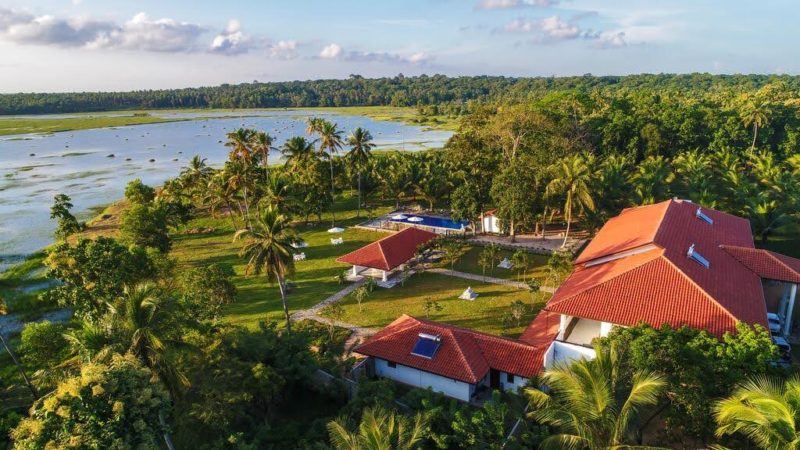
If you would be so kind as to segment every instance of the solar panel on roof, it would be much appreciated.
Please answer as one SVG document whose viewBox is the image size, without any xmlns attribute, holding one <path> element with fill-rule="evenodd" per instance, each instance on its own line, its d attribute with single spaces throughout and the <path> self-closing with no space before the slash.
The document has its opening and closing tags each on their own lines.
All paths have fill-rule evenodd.
<svg viewBox="0 0 800 450">
<path fill-rule="evenodd" d="M 437 336 L 424 333 L 418 333 L 418 339 L 411 352 L 412 355 L 423 357 L 428 359 L 432 359 L 436 353 L 441 343 L 440 336 Z"/>
<path fill-rule="evenodd" d="M 704 257 L 695 250 L 695 246 L 693 243 L 689 248 L 687 252 L 687 257 L 695 261 L 706 268 L 710 268 L 710 262 Z"/>
<path fill-rule="evenodd" d="M 702 211 L 700 207 L 696 210 L 696 217 L 708 223 L 713 225 L 714 221 L 707 215 Z"/>
</svg>

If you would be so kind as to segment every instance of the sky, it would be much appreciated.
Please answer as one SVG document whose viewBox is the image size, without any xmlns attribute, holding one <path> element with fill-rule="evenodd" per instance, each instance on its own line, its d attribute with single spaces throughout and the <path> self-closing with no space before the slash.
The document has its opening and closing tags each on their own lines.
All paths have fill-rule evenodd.
<svg viewBox="0 0 800 450">
<path fill-rule="evenodd" d="M 800 73 L 800 1 L 707 0 L 326 0 L 247 1 L 129 0 L 0 0 L 0 92 L 102 91 L 189 87 L 245 82 L 345 78 L 354 73 L 367 77 L 428 74 L 529 76 L 598 75 L 642 73 Z"/>
</svg>

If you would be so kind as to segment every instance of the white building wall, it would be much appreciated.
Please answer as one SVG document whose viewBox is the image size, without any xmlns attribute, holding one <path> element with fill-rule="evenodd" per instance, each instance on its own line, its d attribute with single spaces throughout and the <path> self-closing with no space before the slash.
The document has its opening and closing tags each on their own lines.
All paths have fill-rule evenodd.
<svg viewBox="0 0 800 450">
<path fill-rule="evenodd" d="M 607 336 L 614 326 L 614 324 L 605 322 L 601 322 L 600 336 L 603 337 Z"/>
<path fill-rule="evenodd" d="M 484 216 L 483 221 L 483 226 L 482 230 L 486 233 L 501 233 L 502 231 L 499 225 L 499 222 L 496 216 Z"/>
<path fill-rule="evenodd" d="M 508 373 L 500 371 L 500 384 L 503 390 L 513 392 L 518 392 L 519 390 L 527 385 L 528 379 L 520 376 L 514 375 L 512 384 L 508 382 Z"/>
<path fill-rule="evenodd" d="M 554 341 L 551 346 L 548 352 L 552 351 L 552 357 L 548 362 L 546 353 L 545 368 L 549 368 L 563 361 L 570 361 L 580 359 L 593 359 L 596 355 L 593 349 L 581 346 L 558 341 Z"/>
<path fill-rule="evenodd" d="M 379 358 L 374 358 L 376 375 L 382 377 L 390 379 L 413 386 L 423 388 L 430 388 L 435 391 L 454 398 L 468 402 L 475 387 L 471 384 L 455 380 L 399 364 L 396 364 L 396 368 L 389 367 L 387 361 Z"/>
</svg>

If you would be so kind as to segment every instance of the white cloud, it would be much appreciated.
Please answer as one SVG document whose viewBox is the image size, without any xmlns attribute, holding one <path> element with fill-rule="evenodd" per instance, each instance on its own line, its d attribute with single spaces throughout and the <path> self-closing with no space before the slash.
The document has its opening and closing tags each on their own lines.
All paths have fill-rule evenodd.
<svg viewBox="0 0 800 450">
<path fill-rule="evenodd" d="M 0 38 L 20 44 L 48 45 L 61 47 L 116 48 L 164 52 L 187 51 L 194 48 L 198 36 L 204 32 L 203 28 L 197 25 L 166 18 L 156 20 L 152 20 L 144 13 L 137 14 L 130 20 L 121 25 L 108 21 L 100 21 L 84 18 L 74 18 L 64 19 L 49 15 L 36 16 L 6 9 L 0 9 Z"/>
<path fill-rule="evenodd" d="M 238 54 L 248 52 L 252 47 L 252 41 L 250 37 L 242 32 L 240 22 L 235 19 L 230 19 L 226 29 L 214 37 L 209 50 L 214 53 L 231 54 Z"/>
<path fill-rule="evenodd" d="M 541 40 L 546 42 L 567 40 L 590 36 L 591 32 L 582 29 L 577 25 L 573 23 L 565 21 L 558 16 L 552 16 L 541 19 L 535 20 L 516 19 L 506 24 L 503 29 L 507 33 L 522 33 L 535 34 Z"/>
<path fill-rule="evenodd" d="M 604 32 L 599 35 L 595 44 L 598 48 L 618 48 L 627 46 L 626 37 L 626 33 L 622 31 L 617 31 L 615 32 Z"/>
<path fill-rule="evenodd" d="M 475 5 L 475 9 L 489 10 L 504 9 L 509 9 L 527 7 L 549 7 L 558 3 L 558 0 L 481 0 Z"/>
<path fill-rule="evenodd" d="M 284 60 L 293 59 L 297 57 L 297 52 L 298 42 L 294 40 L 281 40 L 276 43 L 269 46 L 270 50 L 270 55 L 275 58 Z"/>
<path fill-rule="evenodd" d="M 339 44 L 331 43 L 323 48 L 319 55 L 320 58 L 325 59 L 338 59 L 342 54 L 342 48 Z"/>
</svg>

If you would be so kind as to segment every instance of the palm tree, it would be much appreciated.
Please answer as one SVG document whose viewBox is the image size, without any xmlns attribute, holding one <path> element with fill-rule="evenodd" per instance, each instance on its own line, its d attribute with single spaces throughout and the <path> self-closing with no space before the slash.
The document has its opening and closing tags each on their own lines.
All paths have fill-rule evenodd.
<svg viewBox="0 0 800 450">
<path fill-rule="evenodd" d="M 718 426 L 716 433 L 718 437 L 740 433 L 746 436 L 760 448 L 772 450 L 800 448 L 800 381 L 796 375 L 784 383 L 778 380 L 762 377 L 751 380 L 738 387 L 730 397 L 717 402 L 715 409 L 715 416 Z"/>
<path fill-rule="evenodd" d="M 357 431 L 351 432 L 346 425 L 346 421 L 342 417 L 327 424 L 330 440 L 334 448 L 338 450 L 410 450 L 416 447 L 423 438 L 426 425 L 422 415 L 417 413 L 412 422 L 409 418 L 393 412 L 386 411 L 379 407 L 365 408 Z"/>
<path fill-rule="evenodd" d="M 38 400 L 39 397 L 37 392 L 30 380 L 24 368 L 8 344 L 3 333 L 2 327 L 0 327 L 0 342 L 6 352 L 10 357 L 13 363 L 17 369 L 30 392 L 34 400 Z M 0 315 L 6 315 L 8 311 L 7 306 L 3 298 L 0 296 Z"/>
<path fill-rule="evenodd" d="M 228 192 L 231 197 L 235 197 L 236 193 L 241 192 L 243 196 L 242 201 L 239 205 L 240 212 L 247 227 L 251 226 L 249 205 L 248 190 L 251 184 L 251 166 L 243 162 L 234 160 L 226 162 L 223 172 Z"/>
<path fill-rule="evenodd" d="M 314 154 L 314 142 L 306 140 L 303 136 L 297 136 L 289 139 L 283 144 L 280 150 L 282 155 L 286 160 L 286 165 L 292 170 L 298 165 L 312 158 Z"/>
<path fill-rule="evenodd" d="M 631 176 L 631 182 L 634 186 L 634 191 L 638 199 L 638 205 L 654 203 L 667 198 L 669 194 L 669 188 L 675 177 L 667 160 L 660 156 L 653 157 L 651 156 L 642 161 L 639 165 L 637 171 Z"/>
<path fill-rule="evenodd" d="M 556 164 L 553 169 L 553 178 L 547 186 L 546 190 L 549 195 L 563 195 L 564 199 L 563 211 L 566 224 L 566 229 L 562 247 L 566 245 L 573 216 L 573 210 L 576 206 L 581 210 L 594 210 L 594 203 L 589 186 L 591 179 L 591 174 L 587 158 L 581 155 L 573 155 L 562 160 L 560 164 Z"/>
<path fill-rule="evenodd" d="M 374 145 L 372 142 L 372 137 L 369 131 L 358 126 L 351 134 L 348 138 L 348 144 L 352 148 L 347 154 L 348 159 L 353 166 L 358 175 L 358 206 L 357 213 L 360 218 L 360 210 L 362 203 L 362 177 L 363 171 L 371 157 L 371 151 Z"/>
<path fill-rule="evenodd" d="M 754 234 L 759 235 L 762 243 L 766 243 L 770 235 L 778 228 L 787 222 L 790 217 L 787 213 L 787 205 L 775 199 L 769 198 L 768 194 L 761 192 L 756 195 L 756 197 L 747 203 L 745 209 L 748 213 Z"/>
<path fill-rule="evenodd" d="M 203 191 L 204 195 L 202 200 L 204 204 L 209 205 L 212 217 L 216 217 L 216 212 L 219 207 L 224 205 L 234 229 L 240 229 L 232 212 L 232 207 L 231 203 L 235 198 L 228 188 L 228 184 L 226 178 L 227 174 L 223 171 L 219 171 L 210 177 L 205 190 Z"/>
<path fill-rule="evenodd" d="M 301 242 L 291 225 L 287 217 L 280 213 L 272 206 L 268 206 L 256 221 L 255 226 L 250 229 L 239 230 L 234 236 L 234 241 L 246 235 L 249 239 L 240 251 L 240 255 L 248 260 L 246 274 L 253 273 L 257 275 L 263 273 L 269 282 L 277 282 L 279 289 L 287 328 L 287 332 L 291 332 L 291 325 L 285 290 L 285 277 L 294 271 L 294 263 L 291 244 Z"/>
<path fill-rule="evenodd" d="M 264 168 L 268 170 L 269 160 L 269 152 L 276 149 L 273 146 L 273 137 L 265 132 L 255 132 L 251 137 L 250 144 L 259 161 Z"/>
<path fill-rule="evenodd" d="M 343 143 L 342 132 L 336 124 L 323 119 L 317 119 L 321 122 L 318 131 L 320 138 L 319 152 L 327 151 L 327 156 L 330 165 L 331 195 L 332 200 L 331 204 L 332 226 L 335 226 L 335 184 L 333 160 L 335 155 L 341 148 Z"/>
<path fill-rule="evenodd" d="M 759 128 L 763 127 L 768 121 L 771 114 L 771 108 L 769 102 L 761 100 L 752 100 L 746 104 L 743 111 L 742 110 L 741 118 L 745 127 L 753 126 L 753 138 L 751 146 L 751 149 L 754 149 L 757 141 L 758 132 Z"/>
<path fill-rule="evenodd" d="M 546 371 L 542 376 L 542 385 L 547 387 L 547 391 L 532 388 L 526 390 L 532 410 L 529 416 L 538 422 L 555 427 L 559 432 L 546 438 L 540 445 L 539 449 L 583 449 L 587 450 L 653 448 L 626 444 L 631 440 L 631 425 L 638 414 L 643 408 L 657 404 L 665 383 L 661 376 L 641 370 L 633 374 L 629 385 L 625 385 L 621 379 L 620 356 L 615 348 L 605 349 L 595 345 L 596 359 L 582 359 L 575 361 L 570 365 L 557 366 Z"/>
<path fill-rule="evenodd" d="M 226 136 L 228 140 L 224 145 L 232 149 L 229 154 L 229 160 L 233 161 L 238 160 L 248 164 L 252 163 L 254 156 L 253 150 L 251 144 L 255 133 L 254 130 L 241 128 L 237 130 L 229 133 Z"/>
<path fill-rule="evenodd" d="M 123 336 L 122 341 L 128 346 L 127 350 L 134 355 L 146 366 L 151 369 L 173 394 L 178 394 L 182 388 L 189 386 L 189 381 L 177 368 L 169 358 L 169 350 L 188 346 L 180 340 L 170 337 L 170 331 L 175 329 L 175 317 L 170 307 L 173 303 L 160 288 L 151 283 L 144 283 L 131 287 L 126 287 L 122 296 L 110 309 L 110 314 L 105 318 L 107 323 L 118 331 L 112 335 Z"/>
</svg>

